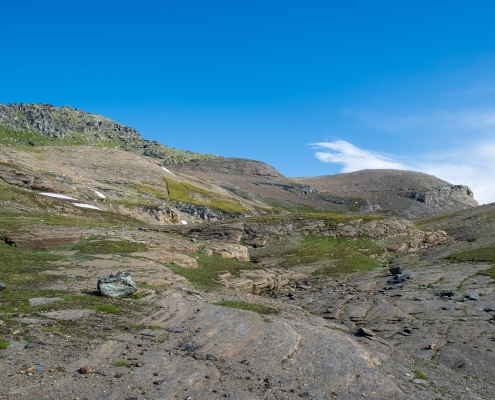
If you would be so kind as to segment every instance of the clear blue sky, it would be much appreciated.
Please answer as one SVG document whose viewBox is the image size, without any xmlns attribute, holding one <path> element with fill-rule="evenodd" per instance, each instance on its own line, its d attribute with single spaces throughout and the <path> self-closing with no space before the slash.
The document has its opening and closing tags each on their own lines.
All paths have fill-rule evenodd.
<svg viewBox="0 0 495 400">
<path fill-rule="evenodd" d="M 138 129 L 145 138 L 161 141 L 168 146 L 208 153 L 263 160 L 289 176 L 321 175 L 370 167 L 402 167 L 433 173 L 451 182 L 471 185 L 482 202 L 495 201 L 494 177 L 495 166 L 495 1 L 287 1 L 104 1 L 0 0 L 2 41 L 0 49 L 0 102 L 39 102 L 71 106 L 101 114 Z"/>
</svg>

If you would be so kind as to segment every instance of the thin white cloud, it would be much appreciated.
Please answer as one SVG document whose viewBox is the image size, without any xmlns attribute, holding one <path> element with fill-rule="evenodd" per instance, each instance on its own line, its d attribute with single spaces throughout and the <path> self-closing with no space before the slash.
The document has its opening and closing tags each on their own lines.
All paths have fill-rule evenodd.
<svg viewBox="0 0 495 400">
<path fill-rule="evenodd" d="M 440 111 L 428 112 L 424 112 L 420 115 L 398 115 L 376 112 L 376 110 L 344 110 L 345 114 L 355 117 L 370 129 L 392 133 L 413 131 L 411 132 L 431 131 L 440 134 L 452 135 L 454 133 L 464 133 L 468 131 L 472 134 L 492 134 L 495 129 L 495 110 L 491 109 L 485 110 Z"/>
<path fill-rule="evenodd" d="M 453 184 L 459 184 L 468 185 L 474 193 L 476 199 L 481 205 L 495 201 L 495 186 L 494 182 L 495 172 L 495 141 L 467 146 L 460 151 L 451 151 L 442 153 L 415 155 L 414 161 L 407 161 L 406 157 L 400 155 L 393 157 L 387 156 L 368 150 L 362 149 L 346 141 L 337 140 L 330 142 L 322 142 L 311 145 L 316 149 L 315 155 L 320 161 L 325 162 L 341 164 L 342 168 L 341 172 L 351 172 L 366 169 L 398 169 L 422 172 L 436 176 Z M 400 158 L 404 161 L 396 161 Z"/>
<path fill-rule="evenodd" d="M 319 151 L 315 153 L 316 157 L 323 162 L 337 163 L 343 165 L 342 172 L 350 172 L 365 169 L 406 169 L 402 164 L 392 161 L 387 157 L 377 153 L 372 152 L 368 150 L 361 149 L 348 142 L 341 140 L 337 140 L 332 142 L 322 142 L 313 144 L 313 147 L 323 149 L 326 151 Z"/>
</svg>

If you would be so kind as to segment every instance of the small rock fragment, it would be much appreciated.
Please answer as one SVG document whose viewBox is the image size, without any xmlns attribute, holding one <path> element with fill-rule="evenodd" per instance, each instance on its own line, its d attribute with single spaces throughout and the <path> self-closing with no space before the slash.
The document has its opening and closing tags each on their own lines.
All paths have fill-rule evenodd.
<svg viewBox="0 0 495 400">
<path fill-rule="evenodd" d="M 360 327 L 356 333 L 356 335 L 360 336 L 369 337 L 374 337 L 375 335 L 376 334 L 372 331 L 368 329 L 361 327 L 361 329 Z"/>
<path fill-rule="evenodd" d="M 437 348 L 436 344 L 432 343 L 428 345 L 429 349 L 434 350 L 438 349 Z"/>
<path fill-rule="evenodd" d="M 34 372 L 37 368 L 35 365 L 31 366 L 24 365 L 26 366 L 21 367 L 23 368 L 18 372 L 21 374 L 26 374 Z"/>
<path fill-rule="evenodd" d="M 6 287 L 6 285 L 2 283 L 0 283 L 0 291 L 4 290 Z"/>
<path fill-rule="evenodd" d="M 97 372 L 95 367 L 87 365 L 80 367 L 80 369 L 78 371 L 79 373 L 84 374 L 92 374 Z"/>
</svg>

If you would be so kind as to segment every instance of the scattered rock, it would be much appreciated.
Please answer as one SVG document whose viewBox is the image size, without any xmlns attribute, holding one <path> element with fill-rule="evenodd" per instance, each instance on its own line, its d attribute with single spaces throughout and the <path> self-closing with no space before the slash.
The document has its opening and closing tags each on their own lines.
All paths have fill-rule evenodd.
<svg viewBox="0 0 495 400">
<path fill-rule="evenodd" d="M 82 318 L 94 313 L 94 311 L 90 310 L 61 310 L 63 311 L 59 311 L 49 312 L 44 314 L 45 317 L 54 319 L 59 320 L 74 320 Z M 54 332 L 54 334 L 58 333 L 59 332 Z"/>
<path fill-rule="evenodd" d="M 128 273 L 119 272 L 118 274 L 98 279 L 97 289 L 101 295 L 111 297 L 120 298 L 134 293 L 137 291 L 137 287 L 132 278 Z"/>
<path fill-rule="evenodd" d="M 479 301 L 479 298 L 480 299 L 478 294 L 472 293 L 467 296 L 468 300 Z"/>
<path fill-rule="evenodd" d="M 21 374 L 26 374 L 31 373 L 35 371 L 36 371 L 37 367 L 34 365 L 30 366 L 26 365 L 25 364 L 19 372 Z"/>
<path fill-rule="evenodd" d="M 436 344 L 432 343 L 430 344 L 429 344 L 428 348 L 432 350 L 436 350 L 437 348 Z"/>
<path fill-rule="evenodd" d="M 59 297 L 56 297 L 52 298 L 35 298 L 29 299 L 30 306 L 37 306 L 51 303 L 56 301 L 63 300 L 63 299 Z"/>
<path fill-rule="evenodd" d="M 6 287 L 6 285 L 2 283 L 0 283 L 0 291 L 4 290 Z"/>
<path fill-rule="evenodd" d="M 84 374 L 92 374 L 97 373 L 97 369 L 95 367 L 87 365 L 80 367 L 80 369 L 78 371 L 79 373 Z"/>
<path fill-rule="evenodd" d="M 389 270 L 392 275 L 402 274 L 403 272 L 403 268 L 399 266 L 397 267 L 390 267 L 390 269 Z"/>
</svg>

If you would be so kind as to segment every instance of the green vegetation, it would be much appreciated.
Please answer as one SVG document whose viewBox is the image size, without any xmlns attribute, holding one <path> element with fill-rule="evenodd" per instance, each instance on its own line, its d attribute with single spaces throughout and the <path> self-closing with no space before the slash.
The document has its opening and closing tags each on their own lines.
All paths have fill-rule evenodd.
<svg viewBox="0 0 495 400">
<path fill-rule="evenodd" d="M 123 360 L 119 361 L 118 361 L 113 364 L 115 368 L 116 367 L 123 367 L 128 365 L 128 362 Z"/>
<path fill-rule="evenodd" d="M 298 203 L 288 200 L 268 198 L 263 196 L 257 195 L 257 197 L 264 203 L 272 207 L 274 212 L 281 212 L 286 211 L 292 214 L 313 213 L 313 214 L 324 213 L 328 213 L 328 210 L 323 210 L 316 207 L 300 203 Z"/>
<path fill-rule="evenodd" d="M 51 327 L 44 327 L 43 326 L 42 331 L 47 332 L 60 332 L 62 328 L 54 326 L 49 326 Z"/>
<path fill-rule="evenodd" d="M 421 379 L 426 381 L 430 379 L 422 372 L 416 368 L 414 367 L 412 367 L 411 370 L 415 375 L 418 379 Z"/>
<path fill-rule="evenodd" d="M 268 256 L 281 258 L 278 265 L 282 267 L 286 267 L 311 264 L 317 262 L 322 266 L 314 273 L 317 275 L 331 275 L 369 270 L 382 264 L 375 259 L 369 257 L 370 254 L 381 254 L 381 248 L 372 240 L 368 238 L 360 238 L 356 240 L 344 238 L 333 238 L 322 236 L 309 235 L 298 238 L 285 238 L 278 241 L 269 243 L 263 248 L 250 250 L 250 255 L 254 261 Z"/>
<path fill-rule="evenodd" d="M 162 191 L 154 187 L 151 187 L 147 185 L 143 184 L 138 184 L 140 185 L 135 185 L 134 188 L 139 191 L 140 191 L 157 196 L 158 198 L 165 199 L 169 196 L 168 195 Z"/>
<path fill-rule="evenodd" d="M 381 216 L 369 215 L 350 215 L 342 213 L 325 211 L 320 213 L 306 213 L 287 215 L 279 216 L 281 215 L 274 215 L 255 217 L 250 218 L 248 222 L 270 222 L 274 223 L 279 222 L 281 223 L 286 222 L 290 222 L 298 225 L 302 225 L 312 220 L 317 220 L 325 222 L 325 226 L 322 230 L 332 229 L 336 228 L 339 223 L 347 223 L 354 220 L 360 219 L 365 223 L 371 221 L 383 219 Z"/>
<path fill-rule="evenodd" d="M 196 258 L 198 264 L 198 268 L 187 268 L 172 264 L 167 264 L 167 267 L 171 268 L 173 272 L 184 277 L 198 288 L 203 289 L 212 289 L 216 287 L 221 286 L 217 279 L 218 275 L 225 272 L 229 272 L 234 276 L 238 276 L 240 270 L 255 269 L 260 269 L 260 267 L 255 264 L 248 262 L 225 258 L 221 258 L 221 256 L 214 254 L 210 256 L 200 253 L 190 255 Z"/>
<path fill-rule="evenodd" d="M 110 313 L 119 313 L 120 311 L 120 309 L 114 305 L 110 304 L 104 304 L 106 305 L 101 305 L 96 307 L 96 310 L 101 312 Z"/>
<path fill-rule="evenodd" d="M 10 342 L 4 341 L 0 339 L 0 349 L 5 349 L 10 346 Z"/>
<path fill-rule="evenodd" d="M 148 247 L 144 244 L 135 242 L 131 242 L 127 240 L 114 238 L 115 239 L 106 239 L 95 237 L 91 237 L 71 246 L 70 249 L 74 250 L 78 250 L 82 253 L 89 254 L 118 254 L 129 253 L 146 251 Z"/>
<path fill-rule="evenodd" d="M 487 247 L 472 249 L 453 254 L 445 257 L 451 261 L 458 262 L 472 261 L 477 262 L 488 262 L 495 263 L 495 246 L 490 246 Z"/>
<path fill-rule="evenodd" d="M 274 309 L 260 304 L 254 303 L 249 303 L 241 301 L 240 302 L 236 301 L 229 301 L 225 300 L 219 302 L 211 303 L 215 305 L 244 310 L 251 311 L 261 314 L 275 314 L 279 312 Z M 264 322 L 272 322 L 271 320 Z"/>
<path fill-rule="evenodd" d="M 169 198 L 173 201 L 182 202 L 200 206 L 207 206 L 228 213 L 247 213 L 247 210 L 241 205 L 222 198 L 212 192 L 185 182 L 179 182 L 169 178 L 164 178 L 166 181 L 169 194 Z"/>
<path fill-rule="evenodd" d="M 66 256 L 57 255 L 48 251 L 31 251 L 7 245 L 4 241 L 0 241 L 0 258 L 2 265 L 2 283 L 6 284 L 8 288 L 0 292 L 0 300 L 3 304 L 1 310 L 7 314 L 19 314 L 27 312 L 35 312 L 78 308 L 89 309 L 94 309 L 103 304 L 107 306 L 111 304 L 120 305 L 119 299 L 113 299 L 82 293 L 75 294 L 70 291 L 45 289 L 53 283 L 53 276 L 45 272 L 54 268 L 52 263 L 66 260 Z M 37 306 L 29 306 L 29 298 L 61 297 L 65 300 Z M 85 253 L 80 253 L 82 257 Z"/>
<path fill-rule="evenodd" d="M 483 275 L 488 276 L 494 280 L 495 280 L 495 267 L 485 270 L 483 270 L 478 272 L 477 275 Z"/>
</svg>

